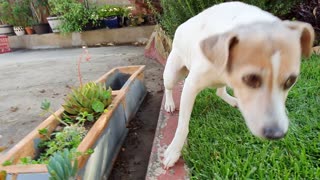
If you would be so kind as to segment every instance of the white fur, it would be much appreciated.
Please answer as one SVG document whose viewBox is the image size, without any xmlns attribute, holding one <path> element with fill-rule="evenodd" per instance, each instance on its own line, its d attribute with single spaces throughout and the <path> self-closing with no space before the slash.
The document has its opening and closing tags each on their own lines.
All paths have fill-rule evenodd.
<svg viewBox="0 0 320 180">
<path fill-rule="evenodd" d="M 217 95 L 221 97 L 228 103 L 233 106 L 237 106 L 237 100 L 233 97 L 227 94 L 225 87 L 228 83 L 217 66 L 215 66 L 206 59 L 199 45 L 202 40 L 211 36 L 227 32 L 240 25 L 244 25 L 256 22 L 273 22 L 280 21 L 278 18 L 256 7 L 239 2 L 228 2 L 211 7 L 180 25 L 176 31 L 171 52 L 168 58 L 164 73 L 164 80 L 166 100 L 165 109 L 169 112 L 174 111 L 175 107 L 172 95 L 172 88 L 179 80 L 183 79 L 181 70 L 184 66 L 190 71 L 185 81 L 184 87 L 182 92 L 178 124 L 174 138 L 165 153 L 163 163 L 166 169 L 172 166 L 179 159 L 183 146 L 188 134 L 188 129 L 190 117 L 196 96 L 201 90 L 207 87 L 218 87 Z M 280 109 L 278 113 L 282 112 L 283 102 L 276 101 L 276 90 L 273 94 L 275 105 Z M 274 57 L 275 61 L 278 60 L 278 53 Z M 286 121 L 284 118 L 283 122 L 285 125 Z M 256 110 L 257 106 L 251 110 Z M 282 113 L 278 115 L 284 117 Z M 274 64 L 276 69 L 276 61 Z M 256 134 L 262 133 L 258 131 Z M 257 113 L 257 110 L 252 112 Z M 261 124 L 256 125 L 261 127 Z"/>
</svg>

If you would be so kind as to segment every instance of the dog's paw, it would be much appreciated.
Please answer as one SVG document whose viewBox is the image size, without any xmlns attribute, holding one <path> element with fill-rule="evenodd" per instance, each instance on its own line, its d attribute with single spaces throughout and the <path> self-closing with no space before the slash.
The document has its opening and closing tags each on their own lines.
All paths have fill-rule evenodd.
<svg viewBox="0 0 320 180">
<path fill-rule="evenodd" d="M 174 147 L 170 145 L 166 150 L 164 154 L 164 157 L 163 161 L 164 169 L 168 169 L 173 166 L 177 162 L 180 157 L 181 153 L 182 152 L 178 150 Z"/>
<path fill-rule="evenodd" d="M 167 100 L 165 104 L 165 108 L 166 112 L 167 112 L 171 113 L 175 111 L 175 105 L 173 101 L 169 101 Z"/>
</svg>

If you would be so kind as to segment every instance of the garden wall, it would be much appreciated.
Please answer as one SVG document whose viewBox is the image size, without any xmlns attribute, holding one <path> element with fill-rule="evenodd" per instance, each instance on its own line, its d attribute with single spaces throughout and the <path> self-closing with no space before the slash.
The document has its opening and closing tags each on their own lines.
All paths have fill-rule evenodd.
<svg viewBox="0 0 320 180">
<path fill-rule="evenodd" d="M 140 43 L 146 43 L 153 31 L 155 26 L 139 26 L 135 27 L 129 27 L 113 29 L 101 29 L 90 31 L 85 31 L 80 33 L 76 33 L 76 32 L 64 35 L 59 33 L 54 33 L 38 35 L 11 36 L 9 38 L 9 44 L 10 48 L 15 49 L 37 49 L 60 48 L 66 48 L 84 46 L 82 45 L 91 46 L 96 46 L 107 45 L 108 43 L 119 44 L 129 44 L 137 42 Z"/>
</svg>

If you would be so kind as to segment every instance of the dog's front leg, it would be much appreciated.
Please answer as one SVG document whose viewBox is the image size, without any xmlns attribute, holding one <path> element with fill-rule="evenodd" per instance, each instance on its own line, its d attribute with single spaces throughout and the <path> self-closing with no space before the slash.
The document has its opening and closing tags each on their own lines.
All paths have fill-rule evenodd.
<svg viewBox="0 0 320 180">
<path fill-rule="evenodd" d="M 171 143 L 166 150 L 164 154 L 164 158 L 163 162 L 165 169 L 172 167 L 179 158 L 180 157 L 183 146 L 188 134 L 189 128 L 189 122 L 195 99 L 198 93 L 201 89 L 197 86 L 197 81 L 192 80 L 192 78 L 188 77 L 185 81 L 185 83 L 182 92 L 181 98 L 179 115 L 178 126 L 176 130 L 175 135 Z"/>
</svg>

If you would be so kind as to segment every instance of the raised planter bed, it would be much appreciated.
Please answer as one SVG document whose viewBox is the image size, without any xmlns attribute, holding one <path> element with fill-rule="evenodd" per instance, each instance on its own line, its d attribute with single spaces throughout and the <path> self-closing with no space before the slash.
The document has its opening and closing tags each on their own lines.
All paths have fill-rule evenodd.
<svg viewBox="0 0 320 180">
<path fill-rule="evenodd" d="M 140 106 L 147 92 L 144 81 L 144 70 L 145 66 L 128 66 L 113 69 L 98 79 L 96 82 L 105 82 L 106 86 L 112 88 L 112 93 L 113 99 L 111 104 L 108 108 L 107 112 L 102 114 L 89 131 L 76 150 L 80 152 L 85 152 L 90 148 L 94 150 L 94 154 L 80 156 L 78 159 L 78 169 L 77 176 L 83 179 L 99 179 L 108 177 L 114 161 L 118 153 L 122 143 L 126 136 L 128 131 L 126 127 L 127 124 L 135 114 Z M 5 170 L 8 174 L 6 179 L 48 179 L 49 175 L 45 164 L 29 165 L 21 165 L 17 164 L 20 158 L 29 156 L 36 157 L 39 153 L 37 145 L 43 137 L 37 133 L 39 129 L 47 128 L 50 133 L 59 125 L 59 122 L 51 115 L 16 145 L 5 155 L 0 160 L 0 171 Z M 2 166 L 2 163 L 8 160 L 13 160 L 13 165 L 7 166 Z M 62 107 L 54 113 L 60 117 L 64 110 Z"/>
</svg>

